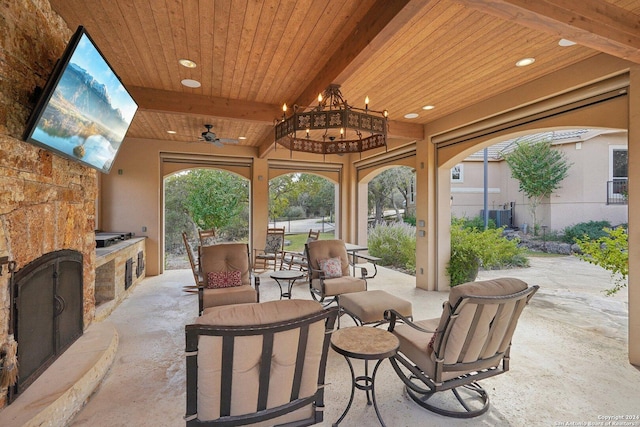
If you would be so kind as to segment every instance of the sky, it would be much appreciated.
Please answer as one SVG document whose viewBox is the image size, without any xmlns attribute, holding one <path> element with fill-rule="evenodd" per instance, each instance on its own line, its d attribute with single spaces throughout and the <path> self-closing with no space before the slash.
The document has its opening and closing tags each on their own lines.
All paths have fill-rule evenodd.
<svg viewBox="0 0 640 427">
<path fill-rule="evenodd" d="M 114 107 L 120 109 L 125 120 L 131 121 L 137 109 L 136 103 L 128 93 L 116 75 L 93 45 L 87 35 L 83 34 L 73 55 L 70 62 L 76 64 L 84 69 L 88 72 L 100 83 L 105 85 Z"/>
</svg>

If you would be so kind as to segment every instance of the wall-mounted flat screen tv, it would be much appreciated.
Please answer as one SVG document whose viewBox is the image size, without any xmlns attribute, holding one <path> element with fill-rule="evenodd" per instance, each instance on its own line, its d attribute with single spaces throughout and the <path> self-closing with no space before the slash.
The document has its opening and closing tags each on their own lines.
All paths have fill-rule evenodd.
<svg viewBox="0 0 640 427">
<path fill-rule="evenodd" d="M 30 117 L 24 136 L 25 140 L 96 169 L 105 173 L 109 172 L 138 107 L 133 99 L 91 38 L 83 26 L 79 26 L 66 48 L 63 55 L 58 61 Z"/>
</svg>

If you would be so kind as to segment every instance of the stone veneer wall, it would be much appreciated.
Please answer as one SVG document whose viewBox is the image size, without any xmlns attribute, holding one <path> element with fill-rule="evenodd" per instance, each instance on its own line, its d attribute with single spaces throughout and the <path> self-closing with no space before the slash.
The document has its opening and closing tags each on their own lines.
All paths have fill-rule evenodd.
<svg viewBox="0 0 640 427">
<path fill-rule="evenodd" d="M 94 288 L 95 284 L 95 201 L 97 197 L 97 172 L 22 141 L 25 125 L 35 102 L 33 95 L 36 86 L 43 87 L 57 60 L 62 53 L 73 32 L 51 8 L 48 0 L 13 0 L 0 2 L 0 258 L 6 256 L 17 263 L 18 270 L 47 252 L 63 249 L 73 249 L 82 253 L 84 262 L 84 328 L 88 327 L 95 314 Z M 0 279 L 0 345 L 8 339 L 9 303 L 9 275 L 5 264 Z M 0 408 L 5 407 L 6 389 L 0 391 Z"/>
</svg>

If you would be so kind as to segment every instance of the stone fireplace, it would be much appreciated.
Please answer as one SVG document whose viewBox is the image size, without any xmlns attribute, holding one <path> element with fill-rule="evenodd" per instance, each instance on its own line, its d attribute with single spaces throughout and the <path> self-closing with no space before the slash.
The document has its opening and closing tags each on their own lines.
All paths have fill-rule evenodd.
<svg viewBox="0 0 640 427">
<path fill-rule="evenodd" d="M 43 87 L 72 33 L 65 22 L 51 10 L 48 0 L 29 0 L 25 2 L 1 2 L 0 7 L 4 37 L 0 38 L 0 49 L 3 53 L 3 65 L 0 70 L 0 258 L 15 262 L 17 272 L 46 254 L 60 251 L 74 251 L 81 255 L 81 309 L 82 328 L 86 330 L 95 318 L 95 255 L 96 203 L 98 192 L 97 171 L 62 158 L 42 149 L 22 141 L 22 135 L 33 105 L 36 87 Z M 10 276 L 5 265 L 0 277 L 0 344 L 8 342 L 12 317 L 9 293 Z M 0 389 L 0 409 L 7 405 L 7 389 Z"/>
</svg>

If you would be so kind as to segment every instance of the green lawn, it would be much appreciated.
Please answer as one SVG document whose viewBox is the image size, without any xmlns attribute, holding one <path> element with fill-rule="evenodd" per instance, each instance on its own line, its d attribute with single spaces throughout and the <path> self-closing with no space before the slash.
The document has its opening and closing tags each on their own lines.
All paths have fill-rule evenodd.
<svg viewBox="0 0 640 427">
<path fill-rule="evenodd" d="M 308 234 L 306 233 L 301 233 L 299 234 L 288 234 L 285 236 L 285 240 L 290 242 L 290 244 L 284 247 L 286 251 L 296 251 L 300 252 L 304 251 L 304 245 L 306 242 Z M 334 232 L 326 232 L 324 233 L 320 233 L 320 239 L 334 239 Z"/>
</svg>

